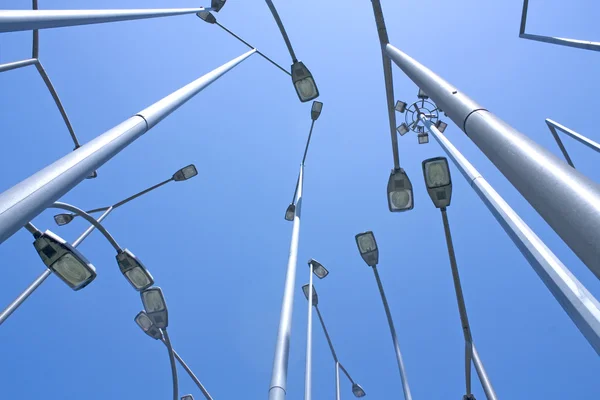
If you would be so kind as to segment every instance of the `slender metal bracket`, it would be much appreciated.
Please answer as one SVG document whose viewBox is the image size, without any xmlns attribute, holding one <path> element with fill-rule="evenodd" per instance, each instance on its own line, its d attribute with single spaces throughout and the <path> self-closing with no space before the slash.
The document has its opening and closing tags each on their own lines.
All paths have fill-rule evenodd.
<svg viewBox="0 0 600 400">
<path fill-rule="evenodd" d="M 571 167 L 575 168 L 573 163 L 557 132 L 557 129 L 562 132 L 571 137 L 595 151 L 600 153 L 600 144 L 570 129 L 550 119 L 546 119 L 545 121 L 552 134 L 565 158 L 568 163 Z"/>
</svg>

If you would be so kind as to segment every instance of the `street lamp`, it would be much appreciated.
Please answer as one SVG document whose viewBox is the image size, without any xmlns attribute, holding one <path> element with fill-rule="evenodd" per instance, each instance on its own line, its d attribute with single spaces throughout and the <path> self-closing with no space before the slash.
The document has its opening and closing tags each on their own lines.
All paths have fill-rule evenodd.
<svg viewBox="0 0 600 400">
<path fill-rule="evenodd" d="M 163 293 L 160 287 L 151 287 L 141 292 L 141 298 L 146 313 L 156 327 L 163 330 L 167 328 L 168 324 L 168 312 Z"/>
<path fill-rule="evenodd" d="M 372 267 L 377 283 L 385 310 L 391 334 L 396 356 L 403 388 L 405 400 L 412 400 L 401 353 L 389 306 L 385 294 L 379 275 L 377 268 L 379 253 L 376 241 L 372 230 L 367 232 L 356 234 L 355 239 L 361 256 L 368 266 Z"/>
<path fill-rule="evenodd" d="M 117 254 L 116 258 L 121 271 L 125 277 L 134 288 L 136 291 L 142 291 L 148 288 L 154 284 L 154 281 L 152 276 L 142 263 L 132 252 L 127 249 L 124 249 Z"/>
<path fill-rule="evenodd" d="M 452 182 L 448 162 L 445 157 L 437 157 L 429 159 L 423 161 L 422 166 L 426 187 L 429 195 L 435 207 L 441 210 L 442 217 L 456 296 L 465 344 L 465 371 L 466 393 L 462 400 L 475 400 L 471 390 L 471 362 L 476 363 L 478 368 L 484 371 L 483 365 L 479 359 L 474 360 L 474 353 L 475 349 L 467 314 L 465 302 L 459 275 L 453 243 L 448 220 L 446 209 L 451 203 L 452 187 Z M 480 381 L 489 400 L 496 400 L 495 393 L 488 379 L 482 379 L 480 375 Z M 484 376 L 488 375 L 484 372 Z"/>
<path fill-rule="evenodd" d="M 226 0 L 211 0 L 211 9 L 216 12 L 219 12 L 226 2 Z"/>
<path fill-rule="evenodd" d="M 301 102 L 307 102 L 316 98 L 319 96 L 319 92 L 313 77 L 308 68 L 300 61 L 295 61 L 291 68 L 292 80 L 298 96 Z"/>
<path fill-rule="evenodd" d="M 96 277 L 95 267 L 78 251 L 71 245 L 59 236 L 47 230 L 45 233 L 38 232 L 34 233 L 35 239 L 33 244 L 40 257 L 48 269 L 53 272 L 70 287 L 76 291 L 83 288 L 93 281 Z"/>
<path fill-rule="evenodd" d="M 410 210 L 414 208 L 413 194 L 412 185 L 403 168 L 392 170 L 388 181 L 387 190 L 388 207 L 391 212 L 401 212 Z"/>
<path fill-rule="evenodd" d="M 147 335 L 156 340 L 161 340 L 169 350 L 169 346 L 163 336 L 163 331 L 154 324 L 145 311 L 141 311 L 135 318 L 136 323 Z M 171 346 L 170 351 L 172 351 L 174 357 L 186 371 L 204 395 L 207 400 L 213 400 L 208 392 L 193 372 L 178 354 Z M 191 395 L 182 396 L 183 399 Z"/>
<path fill-rule="evenodd" d="M 418 143 L 423 144 L 429 143 L 429 136 L 422 118 L 426 118 L 437 127 L 440 132 L 444 132 L 448 124 L 440 119 L 440 113 L 444 112 L 432 102 L 421 88 L 417 94 L 418 100 L 409 105 L 402 101 L 397 101 L 395 110 L 405 114 L 405 121 L 397 129 L 398 133 L 403 136 L 410 131 L 417 133 Z"/>
<path fill-rule="evenodd" d="M 189 179 L 197 175 L 198 173 L 196 168 L 194 164 L 191 164 L 177 171 L 172 177 L 173 181 L 184 181 Z"/>
<path fill-rule="evenodd" d="M 316 121 L 319 117 L 321 113 L 323 107 L 323 103 L 322 102 L 314 101 L 312 105 L 311 112 L 311 119 L 314 121 Z"/>
<path fill-rule="evenodd" d="M 181 400 L 194 400 L 193 396 L 190 394 L 182 396 Z"/>
<path fill-rule="evenodd" d="M 312 290 L 313 303 L 328 343 L 335 365 L 335 376 L 336 396 L 336 400 L 340 400 L 340 386 L 339 371 L 341 368 L 352 384 L 352 391 L 356 398 L 364 397 L 366 394 L 360 385 L 355 382 L 339 361 L 328 332 L 318 306 L 318 295 L 313 285 Z M 309 302 L 309 292 L 310 294 L 309 284 L 302 286 L 303 293 Z"/>
</svg>

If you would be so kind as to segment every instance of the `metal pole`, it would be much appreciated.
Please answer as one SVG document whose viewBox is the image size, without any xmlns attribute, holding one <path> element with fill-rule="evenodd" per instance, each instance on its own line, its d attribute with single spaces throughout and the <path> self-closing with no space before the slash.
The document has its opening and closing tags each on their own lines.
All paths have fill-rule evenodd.
<svg viewBox="0 0 600 400">
<path fill-rule="evenodd" d="M 193 372 L 187 365 L 174 349 L 173 350 L 173 354 L 176 359 L 188 374 L 190 377 L 192 379 L 203 394 L 207 400 L 213 400 L 211 396 L 196 376 Z M 164 341 L 162 342 L 166 345 Z"/>
<path fill-rule="evenodd" d="M 594 141 L 570 129 L 565 126 L 558 123 L 550 119 L 545 120 L 549 127 L 553 127 L 558 129 L 564 133 L 569 136 L 593 150 L 600 153 L 600 143 Z"/>
<path fill-rule="evenodd" d="M 555 127 L 546 120 L 547 125 L 559 147 L 568 164 L 573 168 L 575 168 L 574 164 L 571 159 L 560 137 L 556 131 Z"/>
<path fill-rule="evenodd" d="M 481 361 L 477 351 L 473 343 L 472 347 L 473 359 L 475 367 L 477 372 L 485 394 L 488 400 L 497 400 L 497 396 L 493 388 Z"/>
<path fill-rule="evenodd" d="M 51 269 L 46 269 L 43 273 L 30 284 L 19 296 L 0 313 L 0 325 L 2 325 L 11 314 L 34 292 L 52 273 Z M 96 227 L 92 224 L 87 230 L 82 233 L 72 244 L 73 247 L 77 247 Z M 109 209 L 97 219 L 97 222 L 101 222 L 113 209 Z"/>
<path fill-rule="evenodd" d="M 375 265 L 373 268 L 374 273 L 381 296 L 388 322 L 392 338 L 396 356 L 403 388 L 404 396 L 404 400 L 412 400 L 411 394 L 402 357 L 399 346 L 395 328 L 393 322 L 390 310 L 378 272 L 377 268 Z"/>
<path fill-rule="evenodd" d="M 334 360 L 337 364 L 338 363 L 338 359 L 331 340 L 323 320 L 322 316 L 318 307 L 316 304 L 315 308 L 322 327 L 324 332 L 330 349 Z"/>
<path fill-rule="evenodd" d="M 97 169 L 190 99 L 255 52 L 251 50 L 176 91 L 84 145 L 6 191 L 0 194 L 0 244 L 14 233 Z"/>
<path fill-rule="evenodd" d="M 383 13 L 380 0 L 372 0 L 374 15 L 381 47 L 384 78 L 389 125 L 391 137 L 393 154 L 394 169 L 400 169 L 398 146 L 396 128 L 396 116 L 394 106 L 395 96 L 394 98 L 392 68 L 390 58 L 386 56 L 384 48 L 389 42 L 386 25 L 383 17 Z"/>
<path fill-rule="evenodd" d="M 311 400 L 312 392 L 312 319 L 313 297 L 313 267 L 312 263 L 309 263 L 309 284 L 308 307 L 307 339 L 306 354 L 305 381 L 305 400 Z"/>
<path fill-rule="evenodd" d="M 298 61 L 287 33 L 279 15 L 272 1 L 270 0 L 265 0 L 278 26 L 289 52 L 292 59 L 294 63 Z"/>
<path fill-rule="evenodd" d="M 285 286 L 275 351 L 273 365 L 272 374 L 269 392 L 269 400 L 285 400 L 286 396 L 287 371 L 288 365 L 292 318 L 297 259 L 302 201 L 303 177 L 304 166 L 302 163 L 300 168 L 298 189 L 296 199 L 296 209 L 293 223 L 292 236 L 287 268 Z"/>
<path fill-rule="evenodd" d="M 35 64 L 37 63 L 37 59 L 32 58 L 30 59 L 29 59 L 18 61 L 2 64 L 0 64 L 0 72 L 2 72 L 20 68 Z"/>
<path fill-rule="evenodd" d="M 178 391 L 178 379 L 174 353 L 170 339 L 166 329 L 163 329 L 162 332 L 163 332 L 164 342 L 167 348 L 169 356 L 171 368 L 172 375 L 173 389 L 173 400 L 179 400 Z"/>
<path fill-rule="evenodd" d="M 83 25 L 153 18 L 165 17 L 196 13 L 205 10 L 205 8 L 181 8 L 177 9 L 134 9 L 112 10 L 0 10 L 0 32 L 9 32 Z"/>
<path fill-rule="evenodd" d="M 422 119 L 428 130 L 452 160 L 456 166 L 513 241 L 546 286 L 594 349 L 600 356 L 600 304 L 556 256 L 492 187 L 473 166 L 428 119 Z"/>
<path fill-rule="evenodd" d="M 445 206 L 441 211 L 443 223 L 451 268 L 458 307 L 465 343 L 472 344 L 472 336 L 468 319 L 464 297 L 460 280 L 452 238 Z M 472 394 L 471 387 L 471 345 L 466 346 L 465 359 L 466 393 L 468 395 Z"/>
<path fill-rule="evenodd" d="M 571 167 L 549 151 L 513 128 L 479 105 L 431 71 L 389 43 L 386 48 L 387 53 L 415 84 L 425 92 L 469 137 L 494 164 L 599 279 L 600 277 L 600 194 L 600 185 Z"/>
<path fill-rule="evenodd" d="M 340 384 L 339 367 L 339 363 L 337 360 L 335 363 L 335 374 L 336 394 L 336 400 L 340 400 L 341 398 Z"/>
</svg>

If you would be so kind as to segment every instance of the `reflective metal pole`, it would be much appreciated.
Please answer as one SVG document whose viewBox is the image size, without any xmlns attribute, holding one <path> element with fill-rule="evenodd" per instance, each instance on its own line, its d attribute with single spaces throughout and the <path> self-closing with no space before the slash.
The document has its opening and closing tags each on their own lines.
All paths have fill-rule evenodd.
<svg viewBox="0 0 600 400">
<path fill-rule="evenodd" d="M 0 64 L 0 72 L 2 72 L 20 68 L 23 67 L 35 64 L 37 63 L 37 59 L 31 58 L 33 59 L 29 59 L 18 61 L 2 64 Z"/>
<path fill-rule="evenodd" d="M 307 337 L 306 356 L 305 381 L 305 400 L 311 400 L 312 392 L 312 319 L 313 297 L 313 264 L 309 262 L 309 284 L 308 307 Z"/>
<path fill-rule="evenodd" d="M 492 187 L 473 166 L 429 120 L 425 118 L 421 120 L 449 157 L 509 236 L 559 303 L 594 349 L 600 356 L 600 304 L 543 242 Z"/>
<path fill-rule="evenodd" d="M 0 32 L 9 32 L 83 25 L 143 19 L 155 18 L 197 13 L 206 9 L 204 8 L 182 8 L 178 9 L 134 9 L 112 10 L 0 10 Z"/>
<path fill-rule="evenodd" d="M 287 269 L 284 293 L 281 311 L 273 365 L 271 381 L 269 391 L 269 400 L 285 400 L 286 396 L 287 373 L 288 365 L 292 318 L 294 292 L 296 273 L 301 211 L 302 205 L 302 197 L 304 165 L 300 164 L 299 183 L 296 198 L 296 206 Z"/>
<path fill-rule="evenodd" d="M 173 389 L 173 400 L 180 400 L 178 394 L 178 378 L 175 360 L 174 351 L 168 334 L 166 329 L 163 329 L 164 344 L 166 345 L 169 355 L 170 362 L 172 375 Z"/>
<path fill-rule="evenodd" d="M 571 167 L 551 152 L 511 127 L 424 66 L 389 43 L 385 49 L 389 56 L 415 84 L 427 94 L 467 135 L 557 233 L 598 278 L 600 278 L 600 185 Z"/>
<path fill-rule="evenodd" d="M 567 159 L 569 164 L 573 166 L 568 155 L 556 133 L 555 129 L 557 129 L 574 139 L 580 143 L 597 152 L 600 153 L 600 143 L 590 139 L 570 129 L 565 126 L 554 121 L 550 119 L 546 119 L 545 121 L 558 143 L 561 150 Z"/>
<path fill-rule="evenodd" d="M 176 91 L 84 145 L 6 191 L 0 194 L 0 244 L 101 166 L 201 91 L 255 52 L 251 50 Z"/>
<path fill-rule="evenodd" d="M 472 347 L 473 361 L 485 394 L 488 400 L 497 400 L 497 396 L 493 388 L 481 361 L 479 357 L 478 353 L 474 345 Z"/>
<path fill-rule="evenodd" d="M 203 394 L 207 400 L 213 400 L 211 396 L 196 376 L 193 372 L 187 365 L 174 349 L 173 350 L 173 354 L 176 359 L 188 374 Z"/>
<path fill-rule="evenodd" d="M 51 269 L 46 269 L 43 273 L 30 284 L 19 296 L 0 313 L 0 325 L 4 323 L 9 316 L 39 287 L 52 273 Z M 87 230 L 82 233 L 72 244 L 73 247 L 77 247 L 96 227 L 92 224 Z M 110 208 L 97 219 L 97 222 L 102 222 L 113 209 Z"/>
<path fill-rule="evenodd" d="M 378 272 L 376 265 L 373 269 L 374 273 L 381 296 L 386 314 L 392 338 L 396 356 L 400 374 L 401 378 L 404 395 L 404 400 L 412 400 L 411 394 L 401 353 L 397 337 L 396 331 L 394 326 L 392 317 L 382 284 Z"/>
<path fill-rule="evenodd" d="M 335 363 L 335 375 L 336 395 L 336 400 L 340 400 L 341 399 L 340 382 L 339 365 L 339 363 L 337 360 Z"/>
</svg>

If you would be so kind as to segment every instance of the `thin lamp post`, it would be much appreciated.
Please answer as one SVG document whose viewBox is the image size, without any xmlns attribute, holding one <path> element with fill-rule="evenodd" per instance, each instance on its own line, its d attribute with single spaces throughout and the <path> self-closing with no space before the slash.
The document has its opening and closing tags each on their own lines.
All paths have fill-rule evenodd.
<svg viewBox="0 0 600 400">
<path fill-rule="evenodd" d="M 553 44 L 593 51 L 600 51 L 600 42 L 596 42 L 572 39 L 555 37 L 538 35 L 525 33 L 526 24 L 528 9 L 528 4 L 529 0 L 524 0 L 519 35 L 520 38 Z"/>
<path fill-rule="evenodd" d="M 373 232 L 369 231 L 355 235 L 357 246 L 363 259 L 373 270 L 382 300 L 386 315 L 392 339 L 401 379 L 404 396 L 404 400 L 412 400 L 412 396 L 410 390 L 402 356 L 395 329 L 391 313 L 383 287 L 377 268 L 379 252 Z"/>
<path fill-rule="evenodd" d="M 563 240 L 599 279 L 600 277 L 600 214 L 600 185 L 573 168 L 549 151 L 501 120 L 451 85 L 433 72 L 400 50 L 389 44 L 385 48 L 388 55 L 417 86 L 421 89 L 458 125 L 486 156 L 536 210 Z"/>
<path fill-rule="evenodd" d="M 465 344 L 465 372 L 466 394 L 463 400 L 474 400 L 471 383 L 471 369 L 474 345 L 459 274 L 454 247 L 447 214 L 447 207 L 451 204 L 452 188 L 452 181 L 447 159 L 443 157 L 438 157 L 423 161 L 423 172 L 428 193 L 432 200 L 436 208 L 440 209 L 443 223 L 445 236 L 452 273 L 455 292 Z M 497 397 L 489 379 L 480 379 L 488 400 L 497 400 Z M 485 371 L 482 364 L 481 369 Z"/>
<path fill-rule="evenodd" d="M 600 304 L 594 297 L 506 202 L 471 164 L 437 128 L 426 118 L 421 118 L 428 130 L 434 137 L 493 215 L 533 268 L 543 282 L 596 352 L 600 355 Z M 481 380 L 488 378 L 483 376 L 478 367 L 478 357 L 474 348 L 473 354 L 475 365 Z"/>
<path fill-rule="evenodd" d="M 159 9 L 133 9 L 111 10 L 0 10 L 0 32 L 9 32 L 55 28 L 123 21 L 165 17 L 189 14 L 194 14 L 211 8 L 199 8 Z"/>
<path fill-rule="evenodd" d="M 286 400 L 287 375 L 293 307 L 295 280 L 296 280 L 297 260 L 299 242 L 300 222 L 303 194 L 304 164 L 307 151 L 310 141 L 310 132 L 309 134 L 304 157 L 300 167 L 296 193 L 292 203 L 288 208 L 285 215 L 286 220 L 293 220 L 292 234 L 285 281 L 284 290 L 274 356 L 270 386 L 268 396 L 269 400 Z M 311 128 L 322 112 L 322 103 L 314 101 L 311 113 Z"/>
<path fill-rule="evenodd" d="M 565 158 L 571 167 L 575 168 L 575 167 L 556 130 L 558 130 L 564 133 L 569 136 L 588 147 L 597 152 L 600 153 L 600 144 L 550 119 L 546 119 L 545 121 L 552 134 Z"/>
<path fill-rule="evenodd" d="M 176 91 L 84 145 L 76 151 L 65 156 L 4 192 L 0 194 L 0 243 L 3 242 L 28 222 L 61 197 L 97 169 L 193 97 L 234 67 L 256 52 L 251 50 Z"/>
</svg>

